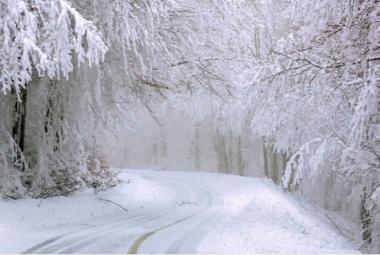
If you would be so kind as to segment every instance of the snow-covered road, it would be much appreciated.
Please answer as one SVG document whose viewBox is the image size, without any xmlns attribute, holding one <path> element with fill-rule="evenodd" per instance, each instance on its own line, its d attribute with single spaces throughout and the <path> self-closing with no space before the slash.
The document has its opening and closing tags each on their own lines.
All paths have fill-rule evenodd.
<svg viewBox="0 0 380 255">
<path fill-rule="evenodd" d="M 161 172 L 144 170 L 127 170 L 120 175 L 124 182 L 114 189 L 99 194 L 77 194 L 68 198 L 53 198 L 40 203 L 34 200 L 1 202 L 0 209 L 5 213 L 0 216 L 0 252 L 23 253 L 196 253 L 209 253 L 300 252 L 354 252 L 354 247 L 343 237 L 334 228 L 323 215 L 316 213 L 313 208 L 289 195 L 284 193 L 269 180 L 248 178 L 227 175 L 185 172 Z M 23 224 L 16 228 L 20 220 Z M 121 207 L 127 208 L 125 212 Z"/>
</svg>

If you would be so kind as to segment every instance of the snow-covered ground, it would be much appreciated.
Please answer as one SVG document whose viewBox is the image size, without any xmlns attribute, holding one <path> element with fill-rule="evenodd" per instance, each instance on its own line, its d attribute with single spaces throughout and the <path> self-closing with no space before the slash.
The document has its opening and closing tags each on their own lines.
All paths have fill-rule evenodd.
<svg viewBox="0 0 380 255">
<path fill-rule="evenodd" d="M 323 215 L 309 205 L 282 191 L 269 180 L 240 177 L 220 174 L 169 171 L 165 172 L 142 170 L 125 170 L 119 175 L 123 182 L 115 188 L 96 194 L 89 192 L 78 193 L 69 197 L 52 198 L 43 200 L 0 201 L 0 253 L 195 253 L 243 253 L 302 252 L 345 253 L 356 252 L 355 247 L 346 240 Z"/>
</svg>

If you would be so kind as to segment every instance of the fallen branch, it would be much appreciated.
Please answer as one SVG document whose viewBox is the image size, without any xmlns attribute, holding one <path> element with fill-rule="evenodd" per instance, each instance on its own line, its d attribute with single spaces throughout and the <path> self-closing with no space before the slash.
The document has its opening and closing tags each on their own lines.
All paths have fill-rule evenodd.
<svg viewBox="0 0 380 255">
<path fill-rule="evenodd" d="M 119 207 L 125 211 L 125 212 L 129 212 L 128 211 L 126 208 L 119 204 L 110 200 L 101 198 L 98 198 L 98 200 L 105 202 L 111 203 Z"/>
<path fill-rule="evenodd" d="M 3 196 L 14 200 L 17 200 L 17 198 L 11 195 L 7 194 L 3 194 Z"/>
</svg>

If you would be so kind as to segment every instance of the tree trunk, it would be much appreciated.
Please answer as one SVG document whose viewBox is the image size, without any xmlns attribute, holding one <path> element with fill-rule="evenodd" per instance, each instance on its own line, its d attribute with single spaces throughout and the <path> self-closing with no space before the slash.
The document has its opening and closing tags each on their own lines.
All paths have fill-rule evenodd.
<svg viewBox="0 0 380 255">
<path fill-rule="evenodd" d="M 371 244 L 372 240 L 371 220 L 371 217 L 370 212 L 367 206 L 368 195 L 366 191 L 366 187 L 365 189 L 364 187 L 363 194 L 361 197 L 361 203 L 360 214 L 362 229 L 362 238 L 366 245 L 367 245 Z"/>
<path fill-rule="evenodd" d="M 27 92 L 26 88 L 21 90 L 19 99 L 17 99 L 14 105 L 14 112 L 13 116 L 14 116 L 12 128 L 12 137 L 14 141 L 18 147 L 17 152 L 13 160 L 15 165 L 19 170 L 24 171 L 26 167 L 22 159 L 22 155 L 25 149 L 25 130 L 26 114 Z"/>
<path fill-rule="evenodd" d="M 264 161 L 263 159 L 264 163 L 264 173 L 266 177 L 271 177 L 269 176 L 268 161 L 268 157 L 266 145 L 265 139 L 263 139 L 263 153 Z"/>
</svg>

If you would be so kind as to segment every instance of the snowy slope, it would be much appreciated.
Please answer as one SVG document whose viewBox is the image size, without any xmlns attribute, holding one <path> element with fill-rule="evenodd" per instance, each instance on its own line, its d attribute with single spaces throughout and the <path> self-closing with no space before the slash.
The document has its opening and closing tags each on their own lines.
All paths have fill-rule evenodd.
<svg viewBox="0 0 380 255">
<path fill-rule="evenodd" d="M 218 174 L 186 172 L 163 172 L 144 170 L 125 170 L 120 176 L 123 181 L 118 187 L 98 194 L 82 193 L 65 198 L 54 198 L 43 201 L 31 200 L 0 202 L 0 252 L 16 253 L 20 252 L 37 253 L 211 253 L 296 252 L 355 252 L 355 248 L 334 229 L 325 218 L 308 205 L 283 192 L 269 180 L 249 178 Z"/>
<path fill-rule="evenodd" d="M 85 192 L 74 195 L 70 197 L 57 197 L 48 199 L 43 201 L 39 200 L 0 201 L 0 253 L 17 253 L 27 249 L 30 247 L 51 237 L 78 230 L 86 229 L 101 225 L 106 225 L 129 216 L 131 212 L 139 212 L 147 209 L 158 208 L 163 204 L 167 204 L 174 197 L 171 192 L 167 188 L 142 178 L 137 175 L 124 172 L 120 174 L 122 182 L 119 186 L 106 192 L 102 192 L 95 195 L 91 192 Z M 119 204 L 128 209 L 128 214 L 117 206 L 99 199 L 109 199 Z"/>
<path fill-rule="evenodd" d="M 285 252 L 292 253 L 349 253 L 353 252 L 353 245 L 348 244 L 348 242 L 337 230 L 331 222 L 320 212 L 305 202 L 297 199 L 293 196 L 289 194 L 285 194 L 269 180 L 261 180 L 257 179 L 253 180 L 241 179 L 242 184 L 241 189 L 249 203 L 243 210 L 220 225 L 207 236 L 202 243 L 199 249 L 202 253 L 281 253 Z M 215 243 L 220 244 L 215 248 Z"/>
</svg>

